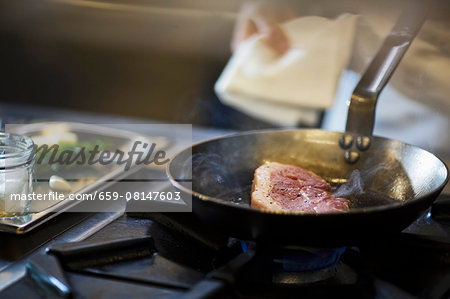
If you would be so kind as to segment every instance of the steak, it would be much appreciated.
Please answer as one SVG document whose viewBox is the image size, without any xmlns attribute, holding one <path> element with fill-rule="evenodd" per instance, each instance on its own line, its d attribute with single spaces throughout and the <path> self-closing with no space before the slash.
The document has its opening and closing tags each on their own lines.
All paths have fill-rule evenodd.
<svg viewBox="0 0 450 299">
<path fill-rule="evenodd" d="M 349 210 L 349 200 L 342 198 L 336 198 L 331 192 L 331 186 L 323 179 L 319 176 L 298 166 L 288 165 L 273 162 L 269 162 L 256 169 L 254 177 L 251 198 L 251 206 L 257 208 L 275 210 L 287 210 L 308 213 L 319 213 L 344 212 Z"/>
</svg>

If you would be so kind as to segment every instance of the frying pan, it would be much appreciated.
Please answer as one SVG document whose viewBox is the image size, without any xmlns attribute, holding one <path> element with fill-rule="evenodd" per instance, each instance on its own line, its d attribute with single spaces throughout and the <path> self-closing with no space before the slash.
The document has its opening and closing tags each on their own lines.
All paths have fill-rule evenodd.
<svg viewBox="0 0 450 299">
<path fill-rule="evenodd" d="M 168 175 L 173 185 L 184 193 L 192 196 L 192 210 L 207 225 L 215 226 L 230 236 L 245 240 L 286 245 L 324 246 L 342 244 L 349 244 L 358 240 L 401 231 L 421 215 L 439 194 L 448 180 L 448 170 L 445 164 L 433 154 L 415 146 L 384 138 L 372 136 L 377 98 L 425 20 L 425 11 L 423 7 L 415 7 L 401 15 L 353 92 L 348 111 L 346 133 L 315 129 L 295 130 L 272 130 L 247 132 L 214 139 L 193 145 L 174 156 L 167 168 Z M 352 201 L 350 212 L 310 214 L 287 211 L 264 211 L 250 207 L 250 195 L 254 170 L 267 161 L 297 165 L 314 172 L 333 184 L 344 184 L 353 192 L 360 193 L 358 200 Z"/>
</svg>

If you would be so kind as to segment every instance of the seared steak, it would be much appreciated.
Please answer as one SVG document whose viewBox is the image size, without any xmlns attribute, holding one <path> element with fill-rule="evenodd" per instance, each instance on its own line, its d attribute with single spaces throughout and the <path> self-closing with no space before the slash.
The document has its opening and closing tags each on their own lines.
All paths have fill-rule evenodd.
<svg viewBox="0 0 450 299">
<path fill-rule="evenodd" d="M 251 206 L 264 209 L 279 210 L 289 210 L 310 213 L 318 213 L 341 212 L 349 210 L 349 200 L 342 198 L 337 198 L 330 192 L 331 188 L 329 184 L 319 176 L 298 166 L 287 165 L 271 162 L 263 165 L 256 169 L 254 177 L 251 198 Z"/>
</svg>

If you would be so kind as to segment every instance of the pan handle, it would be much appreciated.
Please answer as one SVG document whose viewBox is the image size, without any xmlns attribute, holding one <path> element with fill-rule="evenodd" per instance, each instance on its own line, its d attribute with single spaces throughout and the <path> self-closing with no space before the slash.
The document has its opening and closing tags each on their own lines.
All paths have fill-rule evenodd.
<svg viewBox="0 0 450 299">
<path fill-rule="evenodd" d="M 367 150 L 370 146 L 375 117 L 375 109 L 378 97 L 385 86 L 424 22 L 429 10 L 430 4 L 428 1 L 422 1 L 408 1 L 408 7 L 404 9 L 402 13 L 363 75 L 353 92 L 348 110 L 346 128 L 346 132 L 342 137 L 340 141 L 340 147 L 347 150 L 345 157 L 347 162 L 352 163 L 356 162 L 359 157 L 359 151 Z M 357 152 L 351 149 L 354 144 L 356 146 Z"/>
</svg>

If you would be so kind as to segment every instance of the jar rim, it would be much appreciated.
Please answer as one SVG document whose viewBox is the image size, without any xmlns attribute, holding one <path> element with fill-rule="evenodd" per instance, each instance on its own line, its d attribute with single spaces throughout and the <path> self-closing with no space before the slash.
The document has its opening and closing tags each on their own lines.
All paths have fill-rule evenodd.
<svg viewBox="0 0 450 299">
<path fill-rule="evenodd" d="M 22 135 L 13 133 L 5 132 L 0 132 L 0 142 L 6 145 L 7 141 L 17 146 L 17 151 L 12 152 L 8 153 L 4 152 L 0 152 L 0 160 L 6 161 L 6 159 L 10 160 L 13 159 L 17 162 L 21 161 L 26 162 L 30 159 L 34 152 L 35 148 L 33 140 L 29 137 Z M 15 164 L 17 163 L 12 163 Z"/>
</svg>

